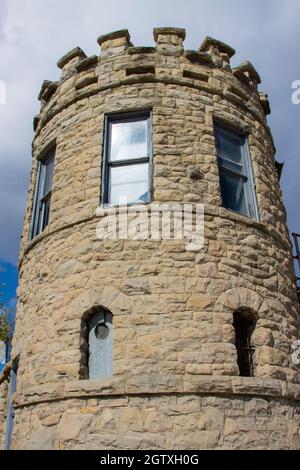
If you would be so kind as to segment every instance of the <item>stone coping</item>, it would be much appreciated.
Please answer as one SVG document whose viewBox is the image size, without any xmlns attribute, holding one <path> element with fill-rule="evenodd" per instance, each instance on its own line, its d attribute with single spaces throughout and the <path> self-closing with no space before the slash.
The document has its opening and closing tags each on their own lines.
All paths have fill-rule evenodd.
<svg viewBox="0 0 300 470">
<path fill-rule="evenodd" d="M 44 81 L 42 87 L 41 91 L 39 94 L 38 99 L 41 100 L 48 101 L 56 91 L 59 85 L 59 82 L 55 81 L 54 82 Z"/>
<path fill-rule="evenodd" d="M 264 109 L 264 111 L 266 115 L 270 115 L 271 113 L 270 105 L 269 101 L 268 94 L 267 94 L 263 92 L 259 92 L 259 95 L 261 103 Z"/>
<path fill-rule="evenodd" d="M 211 46 L 215 46 L 221 53 L 225 53 L 226 54 L 231 58 L 236 53 L 235 49 L 228 45 L 223 42 L 220 41 L 209 36 L 206 36 L 201 45 L 199 49 L 199 51 L 201 51 L 206 52 Z"/>
<path fill-rule="evenodd" d="M 14 403 L 15 409 L 40 403 L 73 399 L 104 398 L 110 398 L 120 396 L 180 395 L 196 394 L 205 396 L 209 395 L 224 396 L 250 396 L 300 401 L 300 385 L 274 379 L 251 377 L 213 376 L 181 375 L 173 375 L 145 374 L 143 375 L 125 377 L 121 376 L 96 380 L 78 380 L 59 382 L 51 382 L 28 388 L 22 394 L 17 392 L 14 397 Z"/>
<path fill-rule="evenodd" d="M 193 50 L 185 50 L 184 53 L 184 57 L 186 57 L 189 61 L 197 63 L 200 63 L 200 65 L 205 65 L 202 63 L 204 63 L 210 66 L 214 66 L 213 59 L 212 61 L 212 56 L 206 52 L 202 52 Z"/>
<path fill-rule="evenodd" d="M 38 100 L 41 100 L 43 95 L 45 91 L 52 82 L 48 80 L 44 80 L 41 87 L 38 97 Z"/>
<path fill-rule="evenodd" d="M 248 73 L 250 77 L 256 84 L 260 84 L 261 82 L 261 78 L 251 62 L 247 61 L 246 61 L 242 63 L 237 67 L 233 69 L 233 74 L 235 75 L 240 73 L 245 74 L 243 73 Z"/>
<path fill-rule="evenodd" d="M 83 59 L 87 57 L 83 50 L 79 47 L 75 47 L 60 58 L 57 63 L 57 66 L 61 69 L 70 61 L 74 58 L 77 57 Z"/>
<path fill-rule="evenodd" d="M 168 27 L 157 27 L 159 28 L 154 28 L 153 31 L 154 40 L 157 41 L 159 35 L 175 35 L 180 37 L 184 40 L 186 36 L 186 31 L 184 28 Z"/>
<path fill-rule="evenodd" d="M 97 40 L 98 44 L 101 46 L 104 42 L 112 40 L 117 39 L 124 37 L 127 38 L 128 43 L 130 40 L 130 35 L 128 30 L 126 29 L 121 29 L 123 30 L 119 30 L 115 31 L 102 35 L 99 36 Z"/>
</svg>

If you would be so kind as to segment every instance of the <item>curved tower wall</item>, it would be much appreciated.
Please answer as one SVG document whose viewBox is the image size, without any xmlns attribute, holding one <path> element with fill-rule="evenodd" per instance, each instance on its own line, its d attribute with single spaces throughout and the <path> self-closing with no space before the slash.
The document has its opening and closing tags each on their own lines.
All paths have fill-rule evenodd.
<svg viewBox="0 0 300 470">
<path fill-rule="evenodd" d="M 20 256 L 19 298 L 13 354 L 19 361 L 12 448 L 92 449 L 175 448 L 299 448 L 299 372 L 291 359 L 291 344 L 297 337 L 299 307 L 295 287 L 291 250 L 274 159 L 275 149 L 266 118 L 269 111 L 267 96 L 258 91 L 260 77 L 249 62 L 232 69 L 229 61 L 235 50 L 220 42 L 206 37 L 198 51 L 183 50 L 184 30 L 173 28 L 154 29 L 156 47 L 133 47 L 127 29 L 100 37 L 101 55 L 87 58 L 81 49 L 74 49 L 58 62 L 62 75 L 58 82 L 44 82 L 40 95 L 41 111 L 34 121 L 33 164 Z M 205 241 L 202 250 L 187 250 L 182 240 L 99 240 L 96 235 L 96 224 L 110 216 L 110 210 L 97 209 L 101 200 L 105 115 L 142 110 L 152 111 L 152 201 L 148 208 L 154 203 L 203 203 L 205 207 Z M 259 215 L 258 221 L 222 208 L 214 129 L 215 120 L 247 134 Z M 100 305 L 113 314 L 112 378 L 82 381 L 82 317 Z M 38 162 L 55 141 L 56 149 L 49 224 L 42 233 L 30 241 L 30 233 Z M 232 313 L 239 309 L 249 309 L 258 319 L 252 339 L 254 350 L 254 377 L 239 377 Z"/>
</svg>

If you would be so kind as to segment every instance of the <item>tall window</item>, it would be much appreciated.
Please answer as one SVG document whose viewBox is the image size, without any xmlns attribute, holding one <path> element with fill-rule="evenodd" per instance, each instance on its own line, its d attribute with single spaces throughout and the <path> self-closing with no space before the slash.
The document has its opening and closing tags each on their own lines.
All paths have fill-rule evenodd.
<svg viewBox="0 0 300 470">
<path fill-rule="evenodd" d="M 258 216 L 251 164 L 247 140 L 245 136 L 228 128 L 223 127 L 222 125 L 216 124 L 215 129 L 216 142 L 219 170 L 222 201 L 224 207 L 240 213 L 252 218 L 258 220 Z"/>
<path fill-rule="evenodd" d="M 31 239 L 43 231 L 49 222 L 49 218 L 51 197 L 52 181 L 54 165 L 55 150 L 54 148 L 39 162 L 37 182 L 34 206 L 31 235 Z"/>
<path fill-rule="evenodd" d="M 251 344 L 251 337 L 256 325 L 256 318 L 252 312 L 247 310 L 237 310 L 234 314 L 233 324 L 235 329 L 235 343 L 237 351 L 237 359 L 240 375 L 241 376 L 254 376 L 253 361 L 253 357 L 254 349 Z"/>
<path fill-rule="evenodd" d="M 103 308 L 96 308 L 82 321 L 82 333 L 81 344 L 82 360 L 81 377 L 87 379 L 94 379 L 112 376 L 112 314 L 107 310 Z"/>
<path fill-rule="evenodd" d="M 150 201 L 150 169 L 151 145 L 150 112 L 140 112 L 106 117 L 105 136 L 105 148 L 102 197 L 103 203 L 112 205 L 148 202 Z"/>
</svg>

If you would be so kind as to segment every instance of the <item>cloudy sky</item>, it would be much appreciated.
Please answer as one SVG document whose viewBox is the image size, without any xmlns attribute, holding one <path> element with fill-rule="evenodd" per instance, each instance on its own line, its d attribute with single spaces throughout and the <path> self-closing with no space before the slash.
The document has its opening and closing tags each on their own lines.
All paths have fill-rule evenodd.
<svg viewBox="0 0 300 470">
<path fill-rule="evenodd" d="M 44 79 L 56 80 L 60 76 L 56 64 L 57 60 L 74 46 L 79 46 L 89 55 L 98 53 L 99 49 L 96 40 L 99 35 L 118 29 L 127 28 L 135 45 L 154 45 L 152 29 L 158 26 L 174 26 L 187 28 L 185 47 L 196 50 L 206 35 L 215 37 L 233 46 L 238 52 L 232 60 L 234 66 L 245 60 L 250 60 L 258 70 L 262 78 L 261 90 L 269 94 L 272 111 L 269 121 L 277 148 L 277 160 L 286 162 L 281 184 L 288 213 L 290 231 L 300 231 L 300 220 L 298 216 L 298 206 L 300 198 L 300 154 L 300 105 L 293 105 L 291 99 L 293 80 L 300 80 L 300 0 L 294 0 L 172 0 L 0 0 L 0 80 L 6 83 L 6 104 L 0 104 L 0 267 L 0 282 L 6 283 L 5 298 L 7 302 L 13 296 L 16 282 L 16 262 L 31 162 L 32 118 L 39 110 L 38 93 Z"/>
</svg>

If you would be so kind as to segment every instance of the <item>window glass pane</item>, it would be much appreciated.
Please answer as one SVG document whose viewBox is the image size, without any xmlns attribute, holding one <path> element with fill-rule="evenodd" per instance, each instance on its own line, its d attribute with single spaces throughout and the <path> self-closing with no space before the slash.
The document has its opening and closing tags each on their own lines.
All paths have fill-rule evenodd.
<svg viewBox="0 0 300 470">
<path fill-rule="evenodd" d="M 89 321 L 89 334 L 88 338 L 89 354 L 88 361 L 89 379 L 95 379 L 103 377 L 108 377 L 112 376 L 112 314 L 109 312 L 100 310 L 91 317 Z"/>
<path fill-rule="evenodd" d="M 43 184 L 45 179 L 45 175 L 46 167 L 40 161 L 39 166 L 38 185 L 36 195 L 35 207 L 33 233 L 33 237 L 40 233 L 41 229 L 40 227 L 41 223 L 42 209 L 42 204 L 41 200 L 43 191 Z"/>
<path fill-rule="evenodd" d="M 218 157 L 234 161 L 236 163 L 243 164 L 243 158 L 242 150 L 244 142 L 244 138 L 238 135 L 221 128 L 222 127 L 216 127 L 216 140 Z"/>
<path fill-rule="evenodd" d="M 40 161 L 39 166 L 40 164 L 38 176 L 38 180 L 37 185 L 38 183 L 37 194 L 37 200 L 39 200 L 41 199 L 43 195 L 43 191 L 46 173 L 46 166 L 41 162 Z"/>
<path fill-rule="evenodd" d="M 51 197 L 51 190 L 54 166 L 55 148 L 52 151 L 48 153 L 46 157 L 39 163 L 39 174 L 37 183 L 37 187 L 35 203 L 35 208 L 33 216 L 32 232 L 31 234 L 32 238 L 42 232 L 49 222 L 49 217 Z"/>
<path fill-rule="evenodd" d="M 54 164 L 54 155 L 47 159 L 43 166 L 45 167 L 45 176 L 43 192 L 43 196 L 47 194 L 51 191 L 53 174 Z"/>
<path fill-rule="evenodd" d="M 109 203 L 114 204 L 119 204 L 119 198 L 122 198 L 122 203 L 145 202 L 149 202 L 148 163 L 115 167 L 110 167 L 110 174 Z"/>
<path fill-rule="evenodd" d="M 43 213 L 42 221 L 42 225 L 41 230 L 45 230 L 43 229 L 48 225 L 49 221 L 50 205 L 51 197 L 50 192 L 47 197 L 43 200 L 42 207 L 42 215 Z"/>
<path fill-rule="evenodd" d="M 129 122 L 111 123 L 111 137 L 110 160 L 112 161 L 136 158 L 146 157 L 148 156 L 147 139 L 147 119 L 146 119 Z"/>
<path fill-rule="evenodd" d="M 245 190 L 245 178 L 238 175 L 231 174 L 224 171 L 222 167 L 219 168 L 220 174 L 220 179 L 221 191 L 222 199 L 224 207 L 244 214 L 249 215 L 247 208 L 247 204 Z"/>
</svg>

